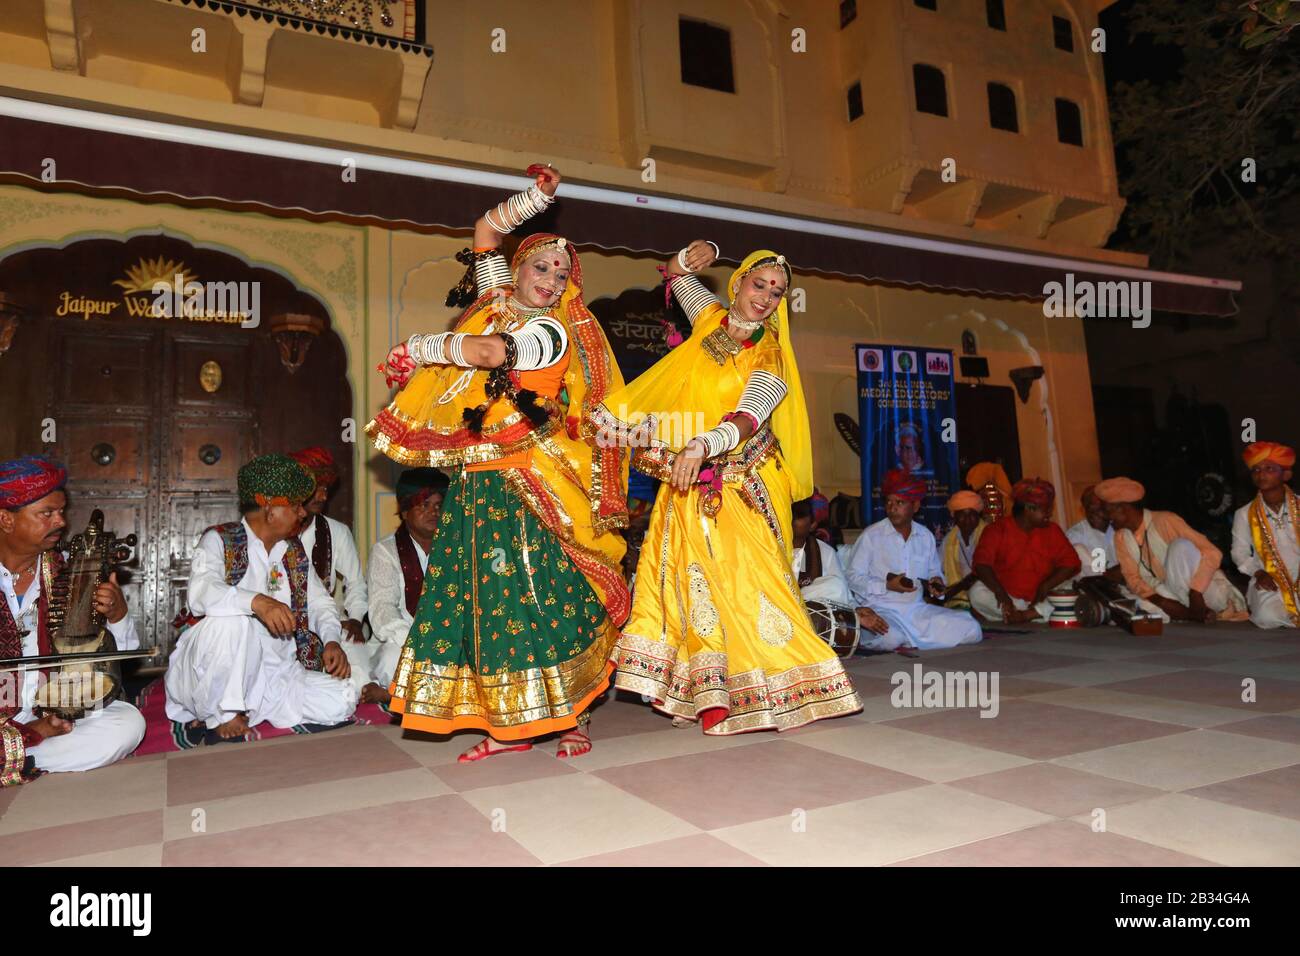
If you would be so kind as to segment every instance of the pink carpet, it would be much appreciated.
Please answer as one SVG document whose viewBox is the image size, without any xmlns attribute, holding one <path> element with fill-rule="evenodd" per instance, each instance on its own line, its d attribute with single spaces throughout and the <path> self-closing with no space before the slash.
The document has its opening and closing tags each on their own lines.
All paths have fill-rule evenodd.
<svg viewBox="0 0 1300 956">
<path fill-rule="evenodd" d="M 132 756 L 142 756 L 162 752 L 175 752 L 195 746 L 187 741 L 179 725 L 169 719 L 165 711 L 166 695 L 162 677 L 145 686 L 134 702 L 146 720 L 146 732 L 143 740 Z M 322 728 L 316 725 L 301 725 L 291 728 L 277 728 L 266 722 L 251 727 L 245 740 L 266 739 L 294 734 L 310 734 L 333 728 Z M 352 722 L 355 725 L 382 725 L 397 720 L 378 704 L 359 704 Z"/>
</svg>

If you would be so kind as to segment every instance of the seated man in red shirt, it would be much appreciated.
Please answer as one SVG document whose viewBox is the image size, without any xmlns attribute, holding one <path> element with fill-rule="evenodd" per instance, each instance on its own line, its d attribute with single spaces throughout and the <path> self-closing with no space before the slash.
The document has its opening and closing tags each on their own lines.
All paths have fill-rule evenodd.
<svg viewBox="0 0 1300 956">
<path fill-rule="evenodd" d="M 1077 575 L 1081 568 L 1078 554 L 1061 529 L 1051 518 L 1055 492 L 1051 484 L 1040 479 L 1028 479 L 1017 483 L 1012 490 L 1013 514 L 999 519 L 984 530 L 972 559 L 973 570 L 979 580 L 969 590 L 971 606 L 984 619 L 1014 624 L 1047 619 L 1052 609 L 1046 598 L 1048 592 Z"/>
</svg>

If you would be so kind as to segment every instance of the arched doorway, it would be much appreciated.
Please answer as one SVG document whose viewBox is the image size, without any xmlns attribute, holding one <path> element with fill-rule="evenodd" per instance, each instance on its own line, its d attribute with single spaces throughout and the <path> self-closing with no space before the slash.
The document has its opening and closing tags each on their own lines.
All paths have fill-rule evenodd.
<svg viewBox="0 0 1300 956">
<path fill-rule="evenodd" d="M 273 270 L 253 267 L 235 256 L 160 234 L 124 239 L 89 238 L 62 247 L 25 250 L 0 260 L 0 294 L 25 313 L 0 364 L 0 458 L 43 451 L 69 466 L 69 534 L 83 529 L 93 508 L 104 511 L 107 526 L 120 535 L 135 533 L 140 543 L 124 589 L 146 644 L 160 648 L 148 665 L 164 665 L 175 636 L 171 621 L 183 603 L 190 554 L 202 529 L 237 515 L 236 471 L 243 462 L 258 454 L 320 444 L 333 450 L 342 474 L 330 513 L 348 523 L 352 516 L 351 447 L 345 443 L 343 421 L 353 414 L 344 347 L 321 301 Z M 150 291 L 155 281 L 173 283 L 176 274 L 201 283 L 220 283 L 229 301 L 202 300 L 165 318 L 149 310 L 159 299 Z M 280 346 L 291 342 L 277 318 L 296 315 L 295 325 L 316 333 L 300 333 L 296 345 L 308 344 L 299 366 L 291 371 Z M 242 312 L 235 289 L 245 292 Z"/>
</svg>

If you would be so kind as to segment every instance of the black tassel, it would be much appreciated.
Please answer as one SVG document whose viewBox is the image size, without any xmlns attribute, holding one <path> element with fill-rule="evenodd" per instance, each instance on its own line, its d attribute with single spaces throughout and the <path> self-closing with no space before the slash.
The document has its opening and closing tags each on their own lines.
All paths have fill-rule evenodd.
<svg viewBox="0 0 1300 956">
<path fill-rule="evenodd" d="M 466 248 L 457 253 L 455 257 L 457 261 L 466 265 L 466 271 L 456 286 L 449 290 L 446 300 L 446 306 L 464 308 L 472 303 L 475 297 L 474 264 L 476 260 L 471 249 Z"/>
<path fill-rule="evenodd" d="M 463 418 L 469 430 L 476 434 L 481 434 L 486 414 L 489 406 L 486 403 L 475 407 L 463 409 Z"/>
<path fill-rule="evenodd" d="M 544 425 L 550 416 L 546 407 L 538 402 L 539 394 L 532 390 L 525 389 L 517 392 L 514 396 L 514 402 L 519 411 L 525 415 L 535 428 Z"/>
</svg>

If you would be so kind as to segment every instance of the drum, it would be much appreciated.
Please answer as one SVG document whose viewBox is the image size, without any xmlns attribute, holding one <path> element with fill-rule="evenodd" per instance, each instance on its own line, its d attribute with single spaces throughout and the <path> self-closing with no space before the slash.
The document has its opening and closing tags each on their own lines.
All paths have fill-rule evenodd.
<svg viewBox="0 0 1300 956">
<path fill-rule="evenodd" d="M 1079 594 L 1075 609 L 1076 616 L 1081 627 L 1088 628 L 1103 626 L 1111 622 L 1111 612 L 1108 604 L 1093 594 L 1085 592 Z"/>
<path fill-rule="evenodd" d="M 856 651 L 859 640 L 859 626 L 856 611 L 850 607 L 815 601 L 807 601 L 806 607 L 815 632 L 826 641 L 840 658 L 848 658 Z"/>
<path fill-rule="evenodd" d="M 120 685 L 111 675 L 101 670 L 56 670 L 37 691 L 35 698 L 36 712 L 38 716 L 50 714 L 70 720 L 80 719 L 88 713 L 103 709 L 120 694 Z"/>
<path fill-rule="evenodd" d="M 1053 608 L 1048 621 L 1049 627 L 1056 628 L 1076 628 L 1080 626 L 1075 610 L 1078 596 L 1074 590 L 1055 590 L 1047 593 L 1047 599 Z"/>
</svg>

